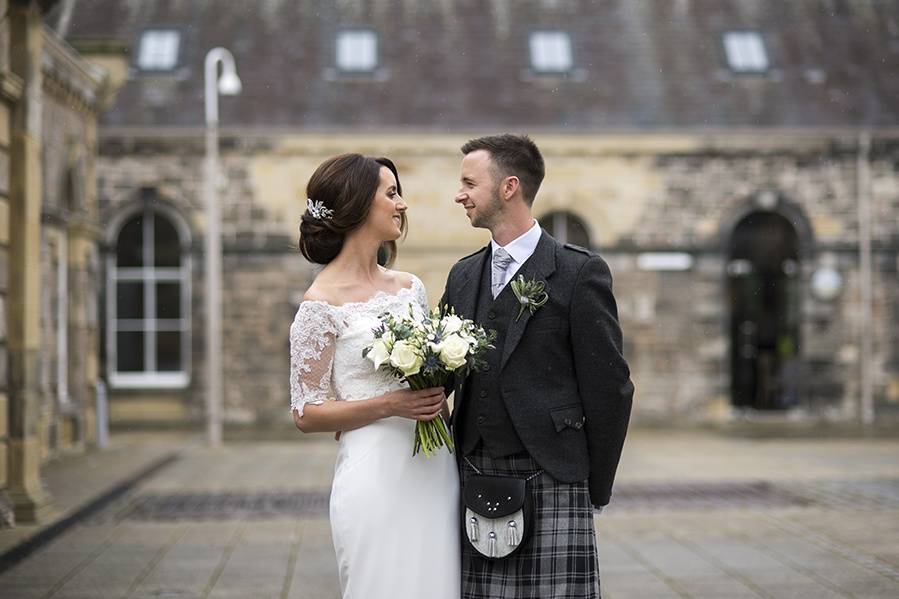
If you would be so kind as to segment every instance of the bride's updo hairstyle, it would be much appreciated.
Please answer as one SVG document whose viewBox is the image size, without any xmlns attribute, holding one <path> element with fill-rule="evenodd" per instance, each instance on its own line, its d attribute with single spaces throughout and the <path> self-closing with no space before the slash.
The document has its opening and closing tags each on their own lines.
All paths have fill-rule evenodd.
<svg viewBox="0 0 899 599">
<path fill-rule="evenodd" d="M 304 257 L 314 263 L 327 264 L 337 256 L 342 248 L 346 234 L 361 226 L 367 217 L 380 183 L 380 169 L 387 166 L 397 179 L 397 194 L 403 195 L 396 167 L 392 161 L 386 158 L 373 158 L 354 153 L 349 153 L 332 157 L 323 162 L 315 171 L 308 182 L 306 190 L 308 200 L 315 206 L 315 210 L 306 209 L 301 218 L 299 246 Z M 397 250 L 395 241 L 385 241 L 378 255 L 384 256 L 387 267 L 393 263 Z M 406 231 L 406 218 L 403 212 L 401 226 L 404 236 Z"/>
</svg>

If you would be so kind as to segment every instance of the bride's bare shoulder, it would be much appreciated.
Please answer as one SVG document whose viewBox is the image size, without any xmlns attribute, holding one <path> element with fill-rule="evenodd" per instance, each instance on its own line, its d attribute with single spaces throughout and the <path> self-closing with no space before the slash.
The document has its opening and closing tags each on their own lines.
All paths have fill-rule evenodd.
<svg viewBox="0 0 899 599">
<path fill-rule="evenodd" d="M 408 288 L 412 286 L 416 278 L 413 274 L 402 271 L 390 270 L 385 270 L 386 274 L 392 278 L 393 282 L 396 286 Z"/>
<path fill-rule="evenodd" d="M 341 302 L 338 299 L 341 295 L 338 287 L 326 279 L 316 278 L 303 296 L 303 301 L 323 302 L 331 304 L 338 304 Z"/>
</svg>

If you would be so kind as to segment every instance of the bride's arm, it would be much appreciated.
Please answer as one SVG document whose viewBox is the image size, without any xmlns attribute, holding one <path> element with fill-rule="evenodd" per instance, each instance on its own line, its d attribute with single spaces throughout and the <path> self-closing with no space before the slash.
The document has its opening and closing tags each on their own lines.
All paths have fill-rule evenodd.
<svg viewBox="0 0 899 599">
<path fill-rule="evenodd" d="M 432 388 L 419 391 L 403 389 L 365 400 L 349 401 L 328 401 L 318 404 L 307 404 L 301 415 L 298 409 L 293 410 L 294 423 L 302 432 L 328 432 L 353 430 L 387 417 L 396 416 L 423 421 L 431 420 L 441 415 L 445 409 L 445 399 L 442 388 Z"/>
</svg>

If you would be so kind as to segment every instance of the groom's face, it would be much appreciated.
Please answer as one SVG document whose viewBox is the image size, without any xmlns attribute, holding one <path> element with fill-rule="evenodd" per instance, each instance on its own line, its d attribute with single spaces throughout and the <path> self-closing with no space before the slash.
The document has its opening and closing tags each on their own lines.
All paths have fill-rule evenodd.
<svg viewBox="0 0 899 599">
<path fill-rule="evenodd" d="M 460 188 L 455 198 L 455 202 L 463 206 L 472 226 L 482 228 L 491 229 L 498 219 L 502 208 L 502 204 L 499 194 L 499 182 L 489 153 L 484 150 L 477 150 L 464 156 L 461 167 Z"/>
</svg>

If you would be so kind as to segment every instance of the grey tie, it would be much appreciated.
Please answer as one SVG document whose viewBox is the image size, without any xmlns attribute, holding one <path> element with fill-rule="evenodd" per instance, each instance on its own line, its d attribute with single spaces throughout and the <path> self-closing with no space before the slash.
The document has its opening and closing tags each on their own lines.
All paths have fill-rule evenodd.
<svg viewBox="0 0 899 599">
<path fill-rule="evenodd" d="M 513 260 L 510 254 L 502 248 L 496 248 L 493 253 L 492 262 L 492 293 L 494 300 L 503 289 L 506 270 Z"/>
</svg>

